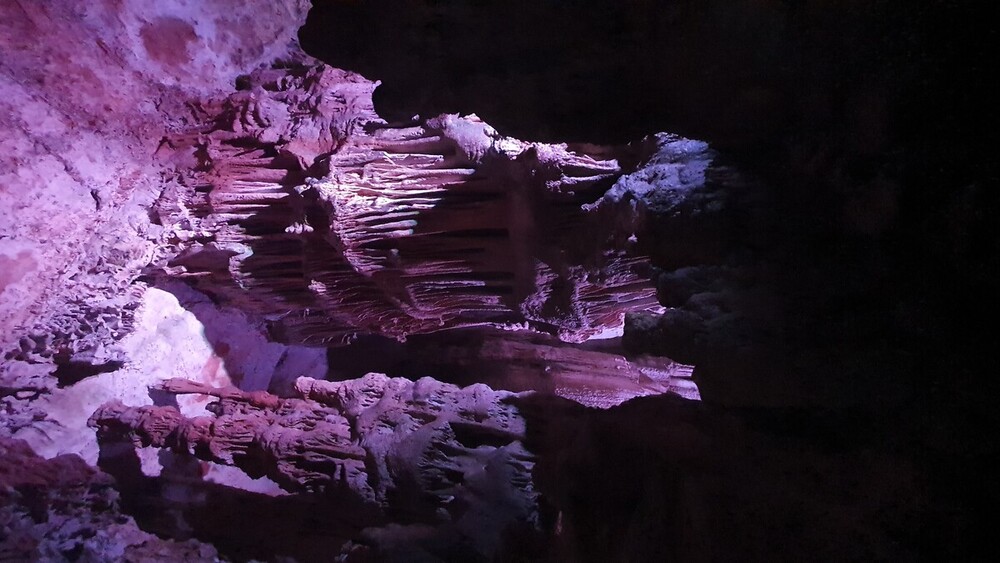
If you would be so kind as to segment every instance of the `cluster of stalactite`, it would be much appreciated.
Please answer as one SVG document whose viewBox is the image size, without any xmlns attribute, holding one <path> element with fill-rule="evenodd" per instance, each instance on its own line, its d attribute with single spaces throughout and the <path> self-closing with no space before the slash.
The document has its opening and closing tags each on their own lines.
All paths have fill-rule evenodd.
<svg viewBox="0 0 1000 563">
<path fill-rule="evenodd" d="M 164 152 L 183 172 L 176 186 L 165 191 L 158 206 L 160 220 L 179 233 L 178 253 L 165 270 L 197 281 L 203 289 L 269 315 L 276 338 L 291 342 L 337 345 L 359 334 L 378 334 L 398 338 L 450 328 L 483 325 L 528 328 L 554 334 L 567 341 L 579 341 L 622 324 L 624 313 L 658 308 L 646 258 L 633 251 L 641 214 L 628 202 L 605 202 L 604 194 L 622 174 L 631 149 L 527 143 L 504 137 L 474 116 L 445 115 L 404 124 L 386 124 L 372 110 L 371 95 L 376 84 L 352 73 L 327 68 L 292 65 L 288 68 L 261 70 L 240 80 L 242 89 L 225 99 L 199 104 L 202 128 L 165 140 Z"/>
<path fill-rule="evenodd" d="M 618 339 L 597 339 L 582 343 L 565 343 L 548 334 L 475 327 L 409 337 L 405 343 L 388 342 L 384 339 L 363 339 L 349 346 L 327 351 L 327 357 L 334 379 L 343 379 L 362 375 L 363 370 L 373 370 L 410 378 L 431 374 L 437 379 L 457 384 L 484 383 L 494 388 L 518 392 L 531 391 L 561 396 L 591 407 L 608 408 L 637 397 L 669 392 L 698 401 L 701 395 L 693 378 L 693 366 L 677 363 L 665 357 L 625 354 Z"/>
</svg>

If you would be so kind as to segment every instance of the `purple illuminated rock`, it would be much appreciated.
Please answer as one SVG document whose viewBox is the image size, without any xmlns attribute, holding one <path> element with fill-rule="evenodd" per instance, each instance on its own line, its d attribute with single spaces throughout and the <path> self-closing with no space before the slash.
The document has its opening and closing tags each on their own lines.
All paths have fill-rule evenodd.
<svg viewBox="0 0 1000 563">
<path fill-rule="evenodd" d="M 66 455 L 47 460 L 36 455 L 25 442 L 0 437 L 0 561 L 146 561 L 155 560 L 218 561 L 216 550 L 212 547 L 194 540 L 179 542 L 161 539 L 140 529 L 130 517 L 122 513 L 113 478 L 90 467 L 77 456 Z"/>
<path fill-rule="evenodd" d="M 525 430 L 524 421 L 508 400 L 513 396 L 478 384 L 463 389 L 427 378 L 416 381 L 370 374 L 360 379 L 335 383 L 300 377 L 295 387 L 302 398 L 283 399 L 264 392 L 245 393 L 234 388 L 217 389 L 182 379 L 169 380 L 162 389 L 179 394 L 200 393 L 221 399 L 210 408 L 217 416 L 186 418 L 174 407 L 129 407 L 113 401 L 97 410 L 90 422 L 105 443 L 124 438 L 137 445 L 167 448 L 205 460 L 236 466 L 254 477 L 269 476 L 288 491 L 322 493 L 341 499 L 354 499 L 387 515 L 407 515 L 405 519 L 435 526 L 426 540 L 431 543 L 471 542 L 480 558 L 495 555 L 507 534 L 529 532 L 537 526 L 537 501 L 531 478 L 533 458 L 521 445 Z"/>
<path fill-rule="evenodd" d="M 404 124 L 388 124 L 373 111 L 371 96 L 376 84 L 358 75 L 320 65 L 296 64 L 250 73 L 242 83 L 243 91 L 198 105 L 202 124 L 165 141 L 160 158 L 176 164 L 185 176 L 177 189 L 166 191 L 158 203 L 159 219 L 182 239 L 165 271 L 197 282 L 204 289 L 273 317 L 274 333 L 284 341 L 335 345 L 349 341 L 357 334 L 376 334 L 399 338 L 451 328 L 482 325 L 532 328 L 576 342 L 621 325 L 626 312 L 658 309 L 647 260 L 633 248 L 642 220 L 630 199 L 607 199 L 604 194 L 624 171 L 620 159 L 629 157 L 631 148 L 532 144 L 505 137 L 475 116 L 446 115 Z"/>
</svg>

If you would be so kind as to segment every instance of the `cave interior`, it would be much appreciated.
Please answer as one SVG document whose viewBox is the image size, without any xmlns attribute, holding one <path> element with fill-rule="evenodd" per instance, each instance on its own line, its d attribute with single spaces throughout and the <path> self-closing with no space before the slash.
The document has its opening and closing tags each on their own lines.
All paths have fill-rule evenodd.
<svg viewBox="0 0 1000 563">
<path fill-rule="evenodd" d="M 954 0 L 507 0 L 210 0 L 8 0 L 0 9 L 0 561 L 487 561 L 978 560 L 991 542 L 988 518 L 997 496 L 995 337 L 991 329 L 998 274 L 996 120 L 988 43 L 996 33 L 996 7 Z"/>
</svg>

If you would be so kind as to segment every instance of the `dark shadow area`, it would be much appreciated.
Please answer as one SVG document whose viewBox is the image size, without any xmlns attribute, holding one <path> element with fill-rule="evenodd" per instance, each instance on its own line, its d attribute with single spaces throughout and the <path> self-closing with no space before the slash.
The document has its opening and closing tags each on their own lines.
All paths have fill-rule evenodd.
<svg viewBox="0 0 1000 563">
<path fill-rule="evenodd" d="M 884 141 L 928 148 L 945 132 L 996 138 L 989 125 L 996 112 L 987 101 L 986 51 L 981 40 L 990 36 L 996 11 L 976 2 L 879 0 L 830 3 L 816 0 L 720 1 L 579 1 L 539 0 L 441 2 L 426 0 L 401 3 L 384 0 L 316 0 L 299 37 L 305 51 L 332 65 L 357 71 L 384 84 L 376 91 L 376 109 L 388 119 L 451 112 L 475 112 L 505 133 L 522 139 L 553 141 L 626 142 L 663 129 L 704 140 L 733 153 L 765 153 L 784 144 L 827 139 L 846 153 L 864 151 L 872 158 L 856 161 L 856 174 L 867 174 L 878 168 Z M 953 146 L 944 150 L 955 157 L 962 152 Z"/>
<path fill-rule="evenodd" d="M 773 135 L 788 124 L 786 84 L 804 55 L 785 52 L 792 44 L 786 27 L 792 11 L 779 4 L 757 12 L 749 3 L 659 2 L 561 2 L 556 0 L 499 2 L 409 2 L 321 0 L 316 3 L 299 37 L 307 52 L 337 67 L 348 68 L 383 82 L 375 94 L 376 109 L 389 120 L 445 112 L 476 113 L 505 133 L 529 140 L 621 143 L 662 129 L 703 138 L 715 137 L 750 143 Z"/>
<path fill-rule="evenodd" d="M 956 553 L 955 530 L 937 520 L 928 489 L 928 471 L 912 453 L 897 448 L 877 423 L 858 426 L 851 412 L 791 413 L 765 409 L 736 412 L 668 396 L 639 398 L 609 411 L 590 410 L 554 397 L 535 396 L 512 399 L 528 420 L 528 447 L 539 455 L 533 479 L 551 512 L 561 515 L 552 527 L 559 560 L 590 562 L 618 561 L 837 560 L 912 560 L 946 558 Z M 790 435 L 782 426 L 800 426 Z"/>
<path fill-rule="evenodd" d="M 109 361 L 104 363 L 96 364 L 85 361 L 63 358 L 58 355 L 55 357 L 56 369 L 52 375 L 56 377 L 58 388 L 64 388 L 75 384 L 86 378 L 105 373 L 116 371 L 124 366 L 124 361 Z"/>
</svg>

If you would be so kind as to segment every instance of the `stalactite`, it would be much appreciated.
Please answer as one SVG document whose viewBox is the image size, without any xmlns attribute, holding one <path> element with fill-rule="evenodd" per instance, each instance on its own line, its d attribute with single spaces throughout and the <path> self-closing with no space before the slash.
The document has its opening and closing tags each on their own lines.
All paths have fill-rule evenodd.
<svg viewBox="0 0 1000 563">
<path fill-rule="evenodd" d="M 504 137 L 476 117 L 446 115 L 401 126 L 386 124 L 370 109 L 373 84 L 353 74 L 319 66 L 261 70 L 249 76 L 242 92 L 204 105 L 205 123 L 201 130 L 178 134 L 169 144 L 200 159 L 175 204 L 162 203 L 166 222 L 197 232 L 213 252 L 224 251 L 226 260 L 208 261 L 206 251 L 192 253 L 188 244 L 166 271 L 195 280 L 203 289 L 274 318 L 272 331 L 285 341 L 329 345 L 349 342 L 356 334 L 377 334 L 398 338 L 466 326 L 525 326 L 577 342 L 622 324 L 625 312 L 658 309 L 645 258 L 634 254 L 628 239 L 639 227 L 639 218 L 628 204 L 596 206 L 612 183 L 625 172 L 615 157 L 626 149 L 600 147 L 572 150 L 566 146 L 527 143 Z"/>
</svg>

